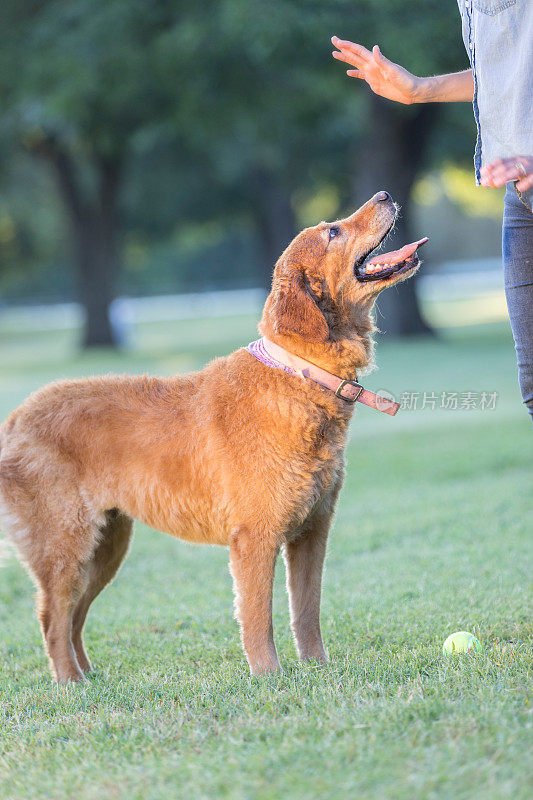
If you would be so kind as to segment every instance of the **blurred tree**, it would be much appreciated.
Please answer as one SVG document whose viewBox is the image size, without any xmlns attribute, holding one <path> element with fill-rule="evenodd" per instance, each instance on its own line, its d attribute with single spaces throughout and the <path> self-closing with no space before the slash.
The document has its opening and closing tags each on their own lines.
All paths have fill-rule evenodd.
<svg viewBox="0 0 533 800">
<path fill-rule="evenodd" d="M 436 131 L 444 135 L 447 151 L 454 143 L 446 117 L 430 107 L 404 109 L 368 96 L 362 87 L 350 84 L 339 64 L 330 59 L 332 33 L 370 44 L 378 40 L 387 55 L 421 74 L 462 67 L 460 32 L 456 13 L 438 0 L 357 0 L 290 1 L 206 0 L 200 4 L 165 0 L 4 0 L 0 13 L 0 100 L 5 110 L 0 119 L 0 142 L 18 141 L 52 167 L 73 240 L 81 299 L 87 310 L 85 345 L 113 343 L 108 311 L 121 261 L 121 235 L 129 225 L 162 237 L 174 228 L 177 220 L 251 224 L 256 231 L 264 266 L 264 285 L 268 285 L 275 260 L 295 233 L 295 198 L 309 196 L 323 186 L 334 186 L 341 211 L 348 207 L 353 196 L 363 200 L 383 186 L 405 203 L 414 178 L 431 157 L 442 157 L 429 147 Z M 392 292 L 393 308 L 387 315 L 387 329 L 400 334 L 421 329 L 420 316 L 411 282 L 397 294 Z"/>
<path fill-rule="evenodd" d="M 86 345 L 113 343 L 108 313 L 120 260 L 121 184 L 141 161 L 158 170 L 168 193 L 169 183 L 162 173 L 172 174 L 174 191 L 157 198 L 153 209 L 139 209 L 169 222 L 169 213 L 179 214 L 182 220 L 239 217 L 253 220 L 263 255 L 265 287 L 270 281 L 273 263 L 295 233 L 294 192 L 318 178 L 348 182 L 342 158 L 357 122 L 354 111 L 344 125 L 342 115 L 354 103 L 339 102 L 341 78 L 329 60 L 327 37 L 316 29 L 316 16 L 303 14 L 288 0 L 257 4 L 244 0 L 206 1 L 201 6 L 165 0 L 53 0 L 46 2 L 5 0 L 0 37 L 3 66 L 0 94 L 8 111 L 2 127 L 52 167 L 69 222 L 79 278 L 81 299 L 87 310 Z M 300 47 L 301 60 L 294 57 L 294 46 Z M 322 36 L 323 48 L 317 47 L 316 36 Z"/>
<path fill-rule="evenodd" d="M 74 0 L 49 0 L 7 0 L 2 6 L 0 33 L 1 67 L 0 96 L 7 111 L 3 119 L 4 135 L 16 136 L 28 150 L 45 160 L 52 168 L 70 227 L 78 273 L 80 296 L 88 314 L 84 340 L 85 346 L 114 344 L 108 311 L 120 262 L 119 194 L 125 169 L 136 149 L 142 149 L 144 140 L 163 135 L 170 111 L 181 95 L 176 84 L 170 94 L 167 80 L 162 92 L 160 40 L 186 4 L 168 0 Z"/>
</svg>

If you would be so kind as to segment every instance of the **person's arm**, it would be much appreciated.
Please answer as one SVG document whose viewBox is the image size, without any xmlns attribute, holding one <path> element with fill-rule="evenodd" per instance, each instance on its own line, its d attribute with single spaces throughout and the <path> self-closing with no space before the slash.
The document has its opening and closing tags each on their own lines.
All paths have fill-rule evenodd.
<svg viewBox="0 0 533 800">
<path fill-rule="evenodd" d="M 338 50 L 333 52 L 333 57 L 356 68 L 347 70 L 348 76 L 364 80 L 377 95 L 405 104 L 436 102 L 472 101 L 474 90 L 473 76 L 471 69 L 456 73 L 424 78 L 416 76 L 384 57 L 376 44 L 371 52 L 362 45 L 332 37 L 332 42 Z"/>
</svg>

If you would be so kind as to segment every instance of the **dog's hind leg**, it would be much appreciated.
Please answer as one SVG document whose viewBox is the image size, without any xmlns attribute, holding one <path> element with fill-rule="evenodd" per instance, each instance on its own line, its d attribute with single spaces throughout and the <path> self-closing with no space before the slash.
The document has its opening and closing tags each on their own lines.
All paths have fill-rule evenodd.
<svg viewBox="0 0 533 800">
<path fill-rule="evenodd" d="M 46 648 L 54 676 L 58 682 L 79 681 L 83 676 L 72 639 L 72 628 L 75 609 L 87 590 L 90 578 L 90 567 L 94 553 L 99 544 L 98 522 L 91 520 L 85 509 L 79 508 L 77 515 L 69 514 L 71 519 L 76 519 L 75 523 L 67 526 L 64 521 L 60 522 L 56 519 L 55 524 L 46 527 L 46 536 L 33 534 L 33 548 L 26 547 L 25 559 L 38 585 L 37 611 Z"/>
<path fill-rule="evenodd" d="M 79 599 L 73 613 L 72 622 L 72 641 L 79 665 L 83 672 L 91 671 L 91 665 L 85 651 L 82 639 L 83 628 L 89 608 L 98 595 L 115 576 L 128 550 L 132 533 L 133 522 L 131 518 L 120 513 L 116 508 L 106 512 L 106 524 L 100 528 L 101 539 L 94 552 L 91 560 L 87 566 L 87 582 L 85 590 Z"/>
<path fill-rule="evenodd" d="M 37 602 L 37 613 L 41 627 L 45 645 L 55 679 L 59 682 L 76 682 L 83 678 L 71 640 L 71 629 L 73 608 L 80 594 L 83 590 L 84 578 L 76 564 L 75 570 L 61 571 L 57 576 L 51 575 L 49 580 L 38 580 L 40 584 Z"/>
<path fill-rule="evenodd" d="M 62 682 L 82 680 L 83 676 L 72 641 L 71 632 L 73 612 L 89 583 L 88 568 L 99 542 L 99 526 L 105 521 L 99 509 L 80 493 L 77 471 L 55 448 L 47 446 L 31 435 L 31 428 L 10 442 L 9 431 L 4 428 L 0 464 L 0 511 L 6 531 L 33 577 L 38 589 L 37 613 L 41 626 L 44 642 L 55 678 Z"/>
</svg>

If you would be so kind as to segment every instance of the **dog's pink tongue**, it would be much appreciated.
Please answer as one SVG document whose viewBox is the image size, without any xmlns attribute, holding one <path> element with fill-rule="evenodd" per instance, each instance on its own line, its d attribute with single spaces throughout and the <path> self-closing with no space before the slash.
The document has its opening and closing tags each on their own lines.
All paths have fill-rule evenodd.
<svg viewBox="0 0 533 800">
<path fill-rule="evenodd" d="M 393 265 L 409 259 L 416 251 L 418 247 L 424 244 L 428 241 L 428 237 L 424 237 L 424 238 L 416 242 L 408 244 L 398 250 L 380 254 L 373 257 L 366 262 L 367 266 L 375 264 L 384 264 Z"/>
</svg>

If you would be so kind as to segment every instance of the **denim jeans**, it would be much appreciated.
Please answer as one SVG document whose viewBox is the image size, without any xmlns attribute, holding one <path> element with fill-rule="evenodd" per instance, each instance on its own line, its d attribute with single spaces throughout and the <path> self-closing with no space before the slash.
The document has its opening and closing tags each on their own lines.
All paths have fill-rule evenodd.
<svg viewBox="0 0 533 800">
<path fill-rule="evenodd" d="M 507 184 L 504 205 L 502 246 L 505 290 L 509 314 L 517 355 L 519 383 L 523 401 L 526 405 L 533 420 L 533 213 L 528 205 L 531 201 L 531 195 L 524 197 L 525 203 L 519 198 L 512 182 Z"/>
</svg>

